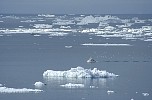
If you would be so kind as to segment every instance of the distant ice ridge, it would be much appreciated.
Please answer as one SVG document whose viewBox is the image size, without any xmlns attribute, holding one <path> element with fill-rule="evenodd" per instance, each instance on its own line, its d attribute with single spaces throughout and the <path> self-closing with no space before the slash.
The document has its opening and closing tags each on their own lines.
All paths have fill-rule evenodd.
<svg viewBox="0 0 152 100">
<path fill-rule="evenodd" d="M 129 44 L 111 44 L 107 43 L 103 44 L 98 44 L 88 43 L 84 43 L 86 44 L 82 44 L 80 45 L 89 46 L 133 46 Z"/>
<path fill-rule="evenodd" d="M 58 71 L 48 70 L 43 73 L 43 77 L 49 77 L 47 78 L 52 77 L 58 77 L 73 78 L 105 78 L 115 77 L 119 76 L 112 73 L 110 73 L 108 72 L 103 70 L 99 70 L 96 68 L 92 69 L 94 70 L 88 69 L 84 69 L 83 67 L 79 67 L 79 66 L 75 68 L 71 68 L 70 70 L 64 71 Z"/>
<path fill-rule="evenodd" d="M 43 91 L 44 90 L 34 89 L 30 89 L 24 88 L 20 89 L 12 88 L 4 87 L 0 87 L 0 93 L 38 93 Z"/>
<path fill-rule="evenodd" d="M 60 84 L 61 87 L 70 88 L 84 88 L 84 84 L 77 84 L 67 83 L 69 84 L 61 85 Z"/>
</svg>

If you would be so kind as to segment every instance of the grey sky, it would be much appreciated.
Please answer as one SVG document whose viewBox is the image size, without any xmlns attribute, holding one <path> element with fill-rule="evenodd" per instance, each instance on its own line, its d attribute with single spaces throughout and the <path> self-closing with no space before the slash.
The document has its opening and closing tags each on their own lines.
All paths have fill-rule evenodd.
<svg viewBox="0 0 152 100">
<path fill-rule="evenodd" d="M 60 14 L 152 14 L 152 0 L 0 0 L 0 13 L 43 13 Z"/>
</svg>

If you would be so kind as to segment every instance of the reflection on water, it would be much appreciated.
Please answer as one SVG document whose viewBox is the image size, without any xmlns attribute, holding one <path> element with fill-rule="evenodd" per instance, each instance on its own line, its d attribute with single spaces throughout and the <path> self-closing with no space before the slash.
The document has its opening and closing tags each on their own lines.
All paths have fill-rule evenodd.
<svg viewBox="0 0 152 100">
<path fill-rule="evenodd" d="M 107 81 L 109 85 L 110 84 L 114 83 L 112 81 L 115 79 L 113 78 L 94 78 L 96 79 L 88 78 L 68 78 L 58 77 L 54 77 L 48 78 L 44 77 L 44 81 L 47 85 L 49 88 L 60 88 L 60 85 L 63 85 L 68 83 L 77 84 L 84 84 L 84 88 L 91 88 L 91 86 L 94 86 L 96 88 L 106 88 L 107 86 Z"/>
</svg>

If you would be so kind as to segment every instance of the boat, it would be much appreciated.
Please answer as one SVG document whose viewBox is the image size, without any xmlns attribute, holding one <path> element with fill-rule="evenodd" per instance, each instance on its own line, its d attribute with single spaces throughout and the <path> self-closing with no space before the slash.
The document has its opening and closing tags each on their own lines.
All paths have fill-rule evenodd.
<svg viewBox="0 0 152 100">
<path fill-rule="evenodd" d="M 92 58 L 90 57 L 87 61 L 87 63 L 95 63 L 96 61 Z"/>
</svg>

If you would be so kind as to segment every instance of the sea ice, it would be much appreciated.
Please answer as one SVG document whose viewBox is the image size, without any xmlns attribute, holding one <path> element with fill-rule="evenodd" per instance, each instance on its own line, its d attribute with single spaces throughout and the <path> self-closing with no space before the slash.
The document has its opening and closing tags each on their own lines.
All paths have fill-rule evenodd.
<svg viewBox="0 0 152 100">
<path fill-rule="evenodd" d="M 4 85 L 0 84 L 0 88 L 1 87 Z"/>
<path fill-rule="evenodd" d="M 12 88 L 4 87 L 0 87 L 0 93 L 38 93 L 43 91 L 44 90 L 34 89 L 30 89 L 24 88 L 20 89 Z"/>
<path fill-rule="evenodd" d="M 99 70 L 96 68 L 92 69 L 94 70 L 88 69 L 84 69 L 83 67 L 79 67 L 79 66 L 75 68 L 71 68 L 70 70 L 64 71 L 60 71 L 48 70 L 43 73 L 43 77 L 47 77 L 47 78 L 51 77 L 49 78 L 54 77 L 58 77 L 73 78 L 108 78 L 115 77 L 119 76 L 112 73 L 110 73 L 108 72 L 103 70 Z"/>
<path fill-rule="evenodd" d="M 35 82 L 35 84 L 34 84 L 36 88 L 40 88 L 44 86 L 45 84 L 39 81 L 40 82 Z"/>
<path fill-rule="evenodd" d="M 65 46 L 65 48 L 72 48 L 72 46 Z"/>
<path fill-rule="evenodd" d="M 60 84 L 61 87 L 70 88 L 83 88 L 84 86 L 84 84 L 77 84 L 67 83 L 69 84 L 61 85 Z"/>
<path fill-rule="evenodd" d="M 142 93 L 143 96 L 149 96 L 149 93 Z"/>
<path fill-rule="evenodd" d="M 114 92 L 114 91 L 109 90 L 107 91 L 108 95 L 111 94 L 115 93 Z"/>
<path fill-rule="evenodd" d="M 132 46 L 129 44 L 112 44 L 108 43 L 102 44 L 98 44 L 88 43 L 84 43 L 86 44 L 82 44 L 80 45 L 89 46 Z"/>
</svg>

